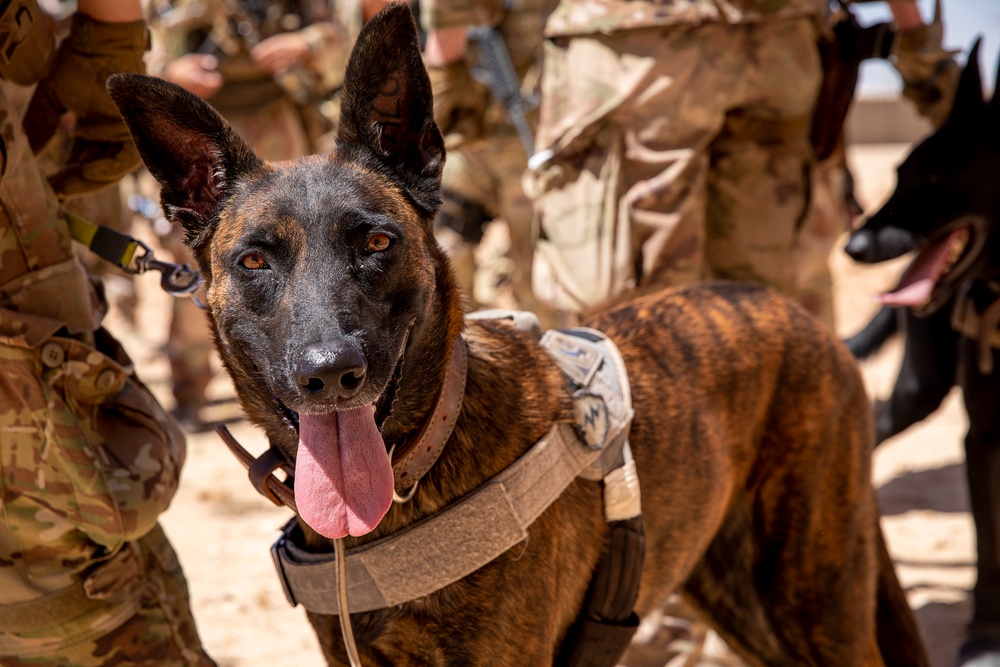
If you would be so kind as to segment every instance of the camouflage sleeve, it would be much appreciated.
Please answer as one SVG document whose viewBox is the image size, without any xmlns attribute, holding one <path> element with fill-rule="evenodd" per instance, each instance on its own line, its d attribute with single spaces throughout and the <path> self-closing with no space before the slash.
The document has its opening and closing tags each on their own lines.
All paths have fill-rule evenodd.
<svg viewBox="0 0 1000 667">
<path fill-rule="evenodd" d="M 343 78 L 352 41 L 349 37 L 347 27 L 332 17 L 328 20 L 314 22 L 302 29 L 301 33 L 309 46 L 310 52 L 307 62 L 308 67 L 321 78 L 323 89 L 328 91 L 340 87 Z"/>
<path fill-rule="evenodd" d="M 420 7 L 420 19 L 422 29 L 426 31 L 460 27 L 488 25 L 494 26 L 499 23 L 503 15 L 504 6 L 502 0 L 421 0 Z"/>
<path fill-rule="evenodd" d="M 687 0 L 683 2 L 665 2 L 654 0 L 561 0 L 546 24 L 546 35 L 552 37 L 604 33 L 671 25 L 699 25 L 706 22 L 737 24 L 789 19 L 810 16 L 824 16 L 827 11 L 827 0 L 771 0 L 764 2 L 757 0 Z"/>
<path fill-rule="evenodd" d="M 944 48 L 942 44 L 943 28 L 938 15 L 933 23 L 899 33 L 896 40 L 892 61 L 903 81 L 903 95 L 913 103 L 920 114 L 929 119 L 935 127 L 941 126 L 948 114 L 957 88 L 961 68 L 954 57 L 958 52 Z"/>
<path fill-rule="evenodd" d="M 104 313 L 97 303 L 96 295 L 82 266 L 76 259 L 69 227 L 59 212 L 59 204 L 33 155 L 16 110 L 7 95 L 0 93 L 0 199 L 3 205 L 0 209 L 0 306 L 60 321 L 74 334 L 95 330 Z"/>
<path fill-rule="evenodd" d="M 157 3 L 149 3 L 150 7 L 147 11 L 147 22 L 150 30 L 151 40 L 150 48 L 145 55 L 144 59 L 148 74 L 158 76 L 162 75 L 168 63 L 185 53 L 184 42 L 188 34 L 187 25 L 182 21 L 176 21 L 181 25 L 174 25 L 174 17 L 170 14 L 161 14 L 153 6 Z"/>
</svg>

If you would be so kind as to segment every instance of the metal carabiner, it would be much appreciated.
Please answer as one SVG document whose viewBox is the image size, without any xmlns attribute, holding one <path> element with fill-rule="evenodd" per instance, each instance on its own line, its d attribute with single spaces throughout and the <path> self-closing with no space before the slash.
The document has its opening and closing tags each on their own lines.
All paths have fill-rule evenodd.
<svg viewBox="0 0 1000 667">
<path fill-rule="evenodd" d="M 139 240 L 135 240 L 136 245 L 144 252 L 132 258 L 133 267 L 122 267 L 128 273 L 139 274 L 151 270 L 159 271 L 162 275 L 160 283 L 162 289 L 170 294 L 178 297 L 192 295 L 201 285 L 203 281 L 200 271 L 193 269 L 187 264 L 177 264 L 156 259 L 152 249 L 145 243 Z"/>
</svg>

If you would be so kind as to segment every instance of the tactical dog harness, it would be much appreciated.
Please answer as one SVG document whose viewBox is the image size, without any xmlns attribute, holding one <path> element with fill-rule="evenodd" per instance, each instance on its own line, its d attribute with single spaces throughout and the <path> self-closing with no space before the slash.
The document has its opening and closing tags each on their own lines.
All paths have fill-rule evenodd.
<svg viewBox="0 0 1000 667">
<path fill-rule="evenodd" d="M 967 284 L 959 293 L 953 310 L 951 323 L 953 329 L 966 337 L 977 341 L 977 368 L 982 375 L 990 375 L 993 370 L 993 349 L 1000 349 L 1000 296 L 989 305 L 981 314 L 977 312 L 968 294 L 971 284 Z M 990 279 L 986 284 L 993 294 L 1000 295 L 1000 282 Z"/>
<path fill-rule="evenodd" d="M 559 366 L 573 390 L 574 423 L 556 423 L 542 439 L 512 465 L 468 495 L 433 516 L 396 533 L 346 551 L 347 607 L 351 613 L 384 609 L 426 596 L 467 576 L 527 539 L 527 529 L 576 478 L 603 482 L 605 517 L 611 529 L 609 546 L 592 580 L 584 610 L 569 634 L 559 664 L 594 667 L 613 665 L 627 646 L 639 622 L 632 609 L 638 594 L 645 548 L 638 478 L 627 440 L 633 414 L 630 387 L 624 364 L 614 343 L 597 330 L 579 328 L 547 331 L 539 341 Z M 291 519 L 271 551 L 288 602 L 315 613 L 336 615 L 341 612 L 336 583 L 339 564 L 332 553 L 312 553 L 298 546 L 298 521 Z M 531 314 L 489 311 L 468 316 L 473 319 L 499 317 L 513 320 L 519 328 L 539 330 Z M 269 473 L 266 480 L 255 480 L 256 488 L 277 503 L 287 494 L 274 492 L 274 486 L 287 488 Z M 244 451 L 236 455 L 252 470 L 256 462 Z M 223 435 L 232 449 L 235 441 Z"/>
</svg>

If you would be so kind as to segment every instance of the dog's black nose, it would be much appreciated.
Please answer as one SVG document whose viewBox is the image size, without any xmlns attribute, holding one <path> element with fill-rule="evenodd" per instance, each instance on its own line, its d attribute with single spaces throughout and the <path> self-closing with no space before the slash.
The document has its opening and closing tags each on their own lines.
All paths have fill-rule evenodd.
<svg viewBox="0 0 1000 667">
<path fill-rule="evenodd" d="M 297 383 L 304 393 L 319 398 L 346 398 L 355 394 L 363 384 L 367 367 L 366 360 L 360 349 L 354 346 L 334 346 L 318 344 L 307 347 L 300 356 L 295 370 Z"/>
<path fill-rule="evenodd" d="M 865 229 L 852 234 L 849 239 L 845 247 L 845 252 L 854 260 L 860 262 L 871 262 L 874 250 L 873 235 Z"/>
</svg>

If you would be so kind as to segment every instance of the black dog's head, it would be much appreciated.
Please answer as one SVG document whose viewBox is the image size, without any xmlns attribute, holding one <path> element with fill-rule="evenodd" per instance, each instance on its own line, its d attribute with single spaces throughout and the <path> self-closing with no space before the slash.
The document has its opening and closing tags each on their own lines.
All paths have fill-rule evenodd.
<svg viewBox="0 0 1000 667">
<path fill-rule="evenodd" d="M 208 104 L 179 87 L 151 77 L 116 74 L 108 85 L 147 167 L 162 185 L 161 200 L 167 216 L 181 226 L 207 280 L 207 302 L 219 352 L 236 386 L 243 408 L 296 461 L 295 492 L 300 514 L 316 531 L 331 537 L 369 532 L 390 506 L 393 486 L 392 471 L 381 430 L 390 414 L 403 358 L 413 347 L 450 346 L 447 314 L 460 307 L 452 289 L 447 262 L 433 238 L 432 221 L 438 206 L 444 142 L 433 120 L 431 87 L 421 59 L 414 22 L 408 6 L 396 2 L 370 21 L 361 33 L 347 68 L 336 148 L 330 154 L 277 163 L 263 161 Z M 407 359 L 407 369 L 420 368 L 420 359 Z"/>
<path fill-rule="evenodd" d="M 950 114 L 940 128 L 918 145 L 898 168 L 897 188 L 887 202 L 852 234 L 845 249 L 852 258 L 860 262 L 875 263 L 895 258 L 915 249 L 918 254 L 895 289 L 881 298 L 886 305 L 911 307 L 922 313 L 931 313 L 949 299 L 961 283 L 974 277 L 990 262 L 989 255 L 997 251 L 1000 211 L 1000 188 L 996 185 L 1000 170 L 1000 97 L 996 92 L 989 103 L 984 100 L 978 60 L 979 43 L 978 39 L 970 51 Z"/>
</svg>

